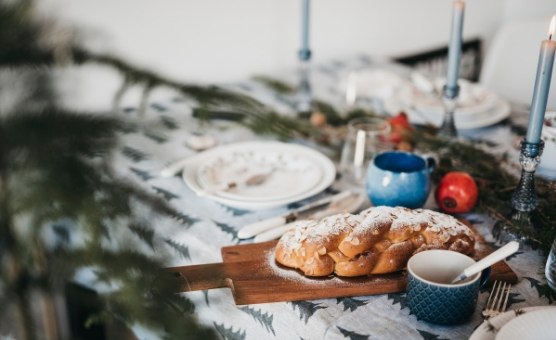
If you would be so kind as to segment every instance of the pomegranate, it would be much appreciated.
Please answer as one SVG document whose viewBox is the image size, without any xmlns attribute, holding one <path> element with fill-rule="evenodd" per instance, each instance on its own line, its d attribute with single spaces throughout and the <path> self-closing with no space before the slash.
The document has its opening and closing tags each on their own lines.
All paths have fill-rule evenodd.
<svg viewBox="0 0 556 340">
<path fill-rule="evenodd" d="M 440 181 L 435 193 L 435 198 L 438 205 L 442 211 L 449 213 L 456 214 L 469 212 L 475 206 L 478 196 L 478 189 L 475 181 L 469 173 L 454 171 L 446 174 Z"/>
</svg>

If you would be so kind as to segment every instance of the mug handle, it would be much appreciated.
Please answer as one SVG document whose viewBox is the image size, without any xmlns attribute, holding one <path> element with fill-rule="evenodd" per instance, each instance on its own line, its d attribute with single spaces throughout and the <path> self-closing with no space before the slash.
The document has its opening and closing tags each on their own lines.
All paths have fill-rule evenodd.
<svg viewBox="0 0 556 340">
<path fill-rule="evenodd" d="M 480 281 L 480 287 L 483 288 L 487 283 L 490 276 L 491 271 L 491 267 L 488 267 L 481 272 Z"/>
<path fill-rule="evenodd" d="M 437 159 L 436 155 L 428 154 L 421 155 L 424 159 L 426 163 L 429 173 L 432 173 L 436 168 L 438 162 Z"/>
</svg>

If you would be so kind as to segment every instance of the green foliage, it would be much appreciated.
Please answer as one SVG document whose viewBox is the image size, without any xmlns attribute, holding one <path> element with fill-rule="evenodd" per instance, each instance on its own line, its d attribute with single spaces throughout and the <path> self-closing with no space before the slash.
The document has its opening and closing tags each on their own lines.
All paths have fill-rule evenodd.
<svg viewBox="0 0 556 340">
<path fill-rule="evenodd" d="M 0 4 L 0 42 L 2 47 L 0 50 L 0 66 L 21 66 L 51 64 L 54 62 L 54 54 L 53 47 L 49 47 L 38 43 L 38 37 L 41 30 L 45 29 L 44 24 L 32 20 L 32 9 L 33 1 L 29 0 L 22 0 L 15 5 L 5 4 Z"/>
<path fill-rule="evenodd" d="M 239 307 L 240 310 L 246 313 L 252 317 L 262 325 L 268 332 L 272 332 L 272 333 L 275 337 L 275 331 L 273 327 L 273 315 L 269 313 L 263 313 L 261 309 L 257 309 L 247 306 L 245 307 Z"/>
<path fill-rule="evenodd" d="M 252 78 L 253 80 L 258 82 L 264 85 L 275 92 L 281 94 L 290 95 L 295 94 L 296 88 L 287 83 L 271 77 L 264 75 L 257 75 Z"/>
<path fill-rule="evenodd" d="M 160 261 L 126 248 L 125 242 L 115 250 L 105 245 L 121 241 L 112 235 L 121 235 L 122 231 L 135 234 L 153 249 L 155 234 L 151 226 L 146 226 L 133 219 L 133 202 L 138 202 L 156 212 L 172 216 L 178 215 L 164 200 L 144 192 L 114 175 L 105 159 L 116 141 L 114 135 L 121 123 L 112 119 L 60 111 L 50 107 L 41 113 L 20 112 L 4 117 L 0 122 L 0 185 L 2 189 L 0 229 L 0 241 L 6 246 L 2 255 L 6 259 L 13 259 L 12 264 L 20 270 L 11 274 L 2 269 L 1 279 L 5 287 L 3 299 L 10 299 L 27 293 L 35 286 L 49 292 L 49 282 L 69 281 L 81 267 L 93 268 L 98 282 L 115 287 L 113 291 L 102 295 L 104 310 L 96 319 L 105 322 L 115 318 L 129 324 L 138 323 L 161 330 L 168 330 L 168 336 L 175 338 L 196 338 L 200 335 L 210 337 L 210 331 L 196 326 L 195 318 L 191 315 L 192 305 L 184 298 L 166 291 L 153 292 L 153 283 L 163 265 Z M 85 242 L 80 246 L 71 246 L 67 232 L 58 231 L 62 241 L 52 248 L 44 244 L 43 229 L 61 220 L 69 221 L 69 235 L 76 234 Z"/>
<path fill-rule="evenodd" d="M 470 173 L 476 181 L 479 188 L 479 195 L 477 205 L 478 210 L 488 214 L 507 227 L 511 232 L 529 239 L 533 247 L 539 248 L 547 254 L 556 235 L 556 212 L 553 208 L 556 204 L 556 184 L 540 177 L 536 178 L 536 188 L 539 200 L 539 206 L 532 220 L 538 230 L 529 229 L 530 221 L 510 218 L 511 212 L 511 199 L 518 183 L 518 178 L 508 171 L 507 155 L 494 155 L 473 144 L 458 140 L 450 140 L 433 135 L 426 131 L 416 130 L 413 137 L 419 149 L 426 152 L 433 152 L 438 155 L 439 161 L 437 171 L 435 171 L 434 180 L 438 182 L 445 173 L 452 171 L 464 171 Z"/>
</svg>

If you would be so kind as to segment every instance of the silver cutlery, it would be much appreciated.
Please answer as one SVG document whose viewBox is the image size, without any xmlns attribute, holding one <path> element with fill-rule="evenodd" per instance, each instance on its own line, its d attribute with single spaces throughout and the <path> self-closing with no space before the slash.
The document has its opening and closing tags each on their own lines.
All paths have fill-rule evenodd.
<svg viewBox="0 0 556 340">
<path fill-rule="evenodd" d="M 187 164 L 189 162 L 190 158 L 186 158 L 175 162 L 160 170 L 159 176 L 165 178 L 173 177 L 174 176 L 178 173 L 183 170 L 183 169 Z"/>
<path fill-rule="evenodd" d="M 298 220 L 293 222 L 264 231 L 259 234 L 256 235 L 253 240 L 254 243 L 263 242 L 273 240 L 281 237 L 289 228 L 293 227 L 297 224 L 303 224 L 301 223 L 306 222 L 309 220 Z"/>
<path fill-rule="evenodd" d="M 244 187 L 250 187 L 259 186 L 263 184 L 270 178 L 274 171 L 267 171 L 269 172 L 251 174 L 239 179 L 236 181 L 232 181 L 226 182 L 216 186 L 209 188 L 202 193 L 204 195 L 212 195 L 217 194 L 220 192 L 226 192 L 235 188 Z"/>
<path fill-rule="evenodd" d="M 506 311 L 508 299 L 510 294 L 511 284 L 505 282 L 499 281 L 495 281 L 492 289 L 487 301 L 485 308 L 482 313 L 483 317 L 488 318 L 498 315 Z"/>
<path fill-rule="evenodd" d="M 351 190 L 347 190 L 331 196 L 326 197 L 294 210 L 286 214 L 274 217 L 247 225 L 238 231 L 238 239 L 245 239 L 250 238 L 267 231 L 301 219 L 307 218 L 320 210 L 324 209 L 337 202 L 339 202 L 360 194 L 358 191 Z M 266 234 L 266 237 L 270 237 L 271 235 L 275 235 L 278 231 L 271 234 Z M 275 238 L 279 237 L 281 234 L 275 237 Z"/>
</svg>

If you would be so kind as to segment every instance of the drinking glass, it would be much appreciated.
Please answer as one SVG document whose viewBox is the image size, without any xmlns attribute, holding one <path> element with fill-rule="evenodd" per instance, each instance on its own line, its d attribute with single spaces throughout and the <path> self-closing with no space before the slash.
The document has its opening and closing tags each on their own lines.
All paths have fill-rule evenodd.
<svg viewBox="0 0 556 340">
<path fill-rule="evenodd" d="M 348 129 L 341 156 L 340 166 L 340 170 L 342 177 L 348 183 L 356 185 L 363 185 L 367 167 L 371 159 L 379 152 L 391 149 L 391 143 L 388 142 L 388 136 L 391 130 L 390 125 L 386 119 L 375 117 L 357 118 L 348 122 Z"/>
</svg>

